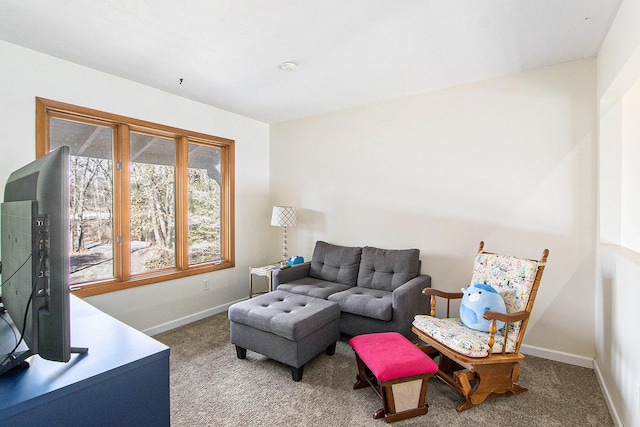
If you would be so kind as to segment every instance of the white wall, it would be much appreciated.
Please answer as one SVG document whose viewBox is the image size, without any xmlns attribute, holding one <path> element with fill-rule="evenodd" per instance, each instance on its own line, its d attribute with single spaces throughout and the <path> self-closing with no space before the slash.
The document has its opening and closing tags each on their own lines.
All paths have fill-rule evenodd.
<svg viewBox="0 0 640 427">
<path fill-rule="evenodd" d="M 640 204 L 638 163 L 640 158 L 640 50 L 640 4 L 637 0 L 624 0 L 599 53 L 597 61 L 600 133 L 599 138 L 599 238 L 596 311 L 596 368 L 617 425 L 640 427 L 640 342 L 637 338 L 637 326 L 640 322 L 638 303 L 640 298 L 640 238 L 637 234 L 640 229 Z"/>
<path fill-rule="evenodd" d="M 268 125 L 177 96 L 0 41 L 0 153 L 0 182 L 4 183 L 11 171 L 35 159 L 35 100 L 37 96 L 176 127 L 219 136 L 235 140 L 235 169 L 236 179 L 235 220 L 236 268 L 90 297 L 86 300 L 102 310 L 139 329 L 152 333 L 167 329 L 226 308 L 229 303 L 248 296 L 248 265 L 267 262 L 271 232 L 268 220 L 270 214 L 268 174 L 269 129 Z M 205 277 L 211 281 L 211 289 L 204 292 L 202 282 Z"/>
<path fill-rule="evenodd" d="M 596 107 L 595 60 L 582 60 L 517 75 L 315 117 L 277 124 L 271 127 L 270 175 L 272 203 L 290 203 L 299 209 L 298 225 L 288 231 L 289 253 L 310 257 L 316 239 L 347 245 L 367 245 L 389 248 L 419 247 L 424 272 L 432 276 L 434 287 L 454 292 L 469 283 L 473 260 L 480 239 L 486 242 L 486 250 L 537 258 L 545 247 L 550 249 L 549 261 L 524 343 L 531 354 L 541 348 L 545 356 L 591 366 L 594 350 Z"/>
</svg>

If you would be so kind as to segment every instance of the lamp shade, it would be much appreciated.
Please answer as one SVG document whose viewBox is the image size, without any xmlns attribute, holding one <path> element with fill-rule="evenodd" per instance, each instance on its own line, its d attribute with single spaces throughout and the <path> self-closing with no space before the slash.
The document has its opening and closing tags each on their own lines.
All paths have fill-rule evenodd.
<svg viewBox="0 0 640 427">
<path fill-rule="evenodd" d="M 273 226 L 277 226 L 288 227 L 295 226 L 297 222 L 296 217 L 296 211 L 294 207 L 288 206 L 274 206 L 272 211 L 271 224 Z"/>
</svg>

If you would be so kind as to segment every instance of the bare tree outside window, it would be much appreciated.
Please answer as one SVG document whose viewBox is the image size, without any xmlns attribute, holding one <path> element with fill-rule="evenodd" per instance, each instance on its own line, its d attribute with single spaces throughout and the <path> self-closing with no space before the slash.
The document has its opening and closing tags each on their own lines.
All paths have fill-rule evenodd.
<svg viewBox="0 0 640 427">
<path fill-rule="evenodd" d="M 52 150 L 65 144 L 70 147 L 70 271 L 72 284 L 114 278 L 114 269 L 112 217 L 113 213 L 113 171 L 112 152 L 114 131 L 111 127 L 83 123 L 57 118 L 50 118 L 50 145 Z"/>
<path fill-rule="evenodd" d="M 193 143 L 188 143 L 188 184 L 189 206 L 188 210 L 189 244 L 189 264 L 195 264 L 207 262 L 218 262 L 222 259 L 221 226 L 221 191 L 220 152 L 219 148 Z"/>
<path fill-rule="evenodd" d="M 130 195 L 131 217 L 131 273 L 135 274 L 160 269 L 175 267 L 176 263 L 175 244 L 175 141 L 171 139 L 131 132 L 130 137 Z"/>
</svg>

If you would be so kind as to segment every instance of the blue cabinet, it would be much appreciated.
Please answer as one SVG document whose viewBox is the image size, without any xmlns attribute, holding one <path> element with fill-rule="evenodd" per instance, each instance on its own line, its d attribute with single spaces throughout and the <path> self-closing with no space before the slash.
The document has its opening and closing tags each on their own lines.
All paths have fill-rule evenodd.
<svg viewBox="0 0 640 427">
<path fill-rule="evenodd" d="M 68 363 L 53 362 L 34 356 L 28 369 L 15 370 L 0 377 L 0 426 L 170 426 L 169 365 L 169 347 L 111 317 L 78 298 L 71 295 L 71 345 L 77 347 L 89 347 L 87 354 L 74 354 Z M 4 322 L 0 322 L 0 353 L 8 353 L 15 344 L 13 334 Z"/>
</svg>

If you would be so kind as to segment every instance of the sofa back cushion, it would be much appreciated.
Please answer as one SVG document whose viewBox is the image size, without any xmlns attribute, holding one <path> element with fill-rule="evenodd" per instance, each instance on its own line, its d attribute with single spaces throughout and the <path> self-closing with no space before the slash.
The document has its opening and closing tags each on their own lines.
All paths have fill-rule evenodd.
<svg viewBox="0 0 640 427">
<path fill-rule="evenodd" d="M 410 280 L 418 276 L 420 272 L 419 249 L 410 249 L 394 250 L 382 249 L 371 247 L 364 247 L 362 251 L 362 256 L 360 264 L 357 285 L 361 287 L 390 291 L 394 290 L 398 287 Z"/>
<path fill-rule="evenodd" d="M 335 245 L 322 241 L 317 241 L 313 253 L 309 272 L 309 276 L 317 279 L 339 283 L 350 286 L 356 285 L 362 251 L 362 247 L 348 247 Z"/>
</svg>

